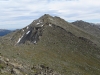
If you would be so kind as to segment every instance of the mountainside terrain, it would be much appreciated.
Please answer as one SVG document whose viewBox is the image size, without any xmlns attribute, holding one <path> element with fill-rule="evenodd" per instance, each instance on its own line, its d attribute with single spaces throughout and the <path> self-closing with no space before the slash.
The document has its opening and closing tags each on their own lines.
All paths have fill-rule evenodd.
<svg viewBox="0 0 100 75">
<path fill-rule="evenodd" d="M 11 32 L 10 30 L 0 29 L 0 36 L 3 36 Z"/>
<path fill-rule="evenodd" d="M 22 29 L 16 31 L 8 35 L 4 36 L 0 38 L 0 57 L 1 55 L 0 62 L 0 71 L 2 75 L 99 75 L 100 73 L 100 41 L 97 40 L 100 40 L 99 34 L 95 35 L 92 35 L 93 33 L 88 32 L 74 25 L 69 23 L 57 16 L 53 17 L 47 14 L 44 15 L 38 19 L 33 21 L 33 22 L 26 27 Z"/>
<path fill-rule="evenodd" d="M 99 34 L 100 30 L 100 29 L 96 24 L 85 22 L 81 20 L 80 21 L 76 21 L 71 23 L 82 29 L 83 30 L 84 30 L 88 33 L 89 33 L 94 36 L 99 37 L 100 37 L 100 32 Z"/>
</svg>

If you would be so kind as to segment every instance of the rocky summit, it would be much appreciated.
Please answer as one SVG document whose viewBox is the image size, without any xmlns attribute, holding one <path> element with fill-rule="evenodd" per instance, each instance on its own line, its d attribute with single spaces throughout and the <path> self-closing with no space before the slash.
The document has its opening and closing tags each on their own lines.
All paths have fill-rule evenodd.
<svg viewBox="0 0 100 75">
<path fill-rule="evenodd" d="M 59 17 L 55 16 L 51 16 L 48 14 L 46 14 L 33 21 L 32 23 L 21 29 L 14 31 L 6 36 L 0 37 L 0 74 L 3 75 L 99 75 L 100 73 L 100 34 L 95 31 L 100 31 L 99 28 L 92 27 L 95 26 L 90 24 L 92 23 L 88 23 L 83 21 L 78 21 L 71 23 L 70 23 Z M 92 29 L 90 29 L 91 26 Z"/>
<path fill-rule="evenodd" d="M 14 39 L 15 44 L 19 44 L 24 43 L 28 41 L 31 43 L 36 44 L 38 42 L 42 35 L 44 28 L 49 27 L 55 28 L 53 27 L 58 26 L 60 25 L 56 23 L 58 23 L 57 20 L 57 18 L 59 22 L 60 18 L 56 17 L 53 17 L 48 14 L 46 14 L 44 15 L 38 19 L 33 21 L 31 24 L 24 28 L 18 31 L 12 38 L 13 41 Z"/>
</svg>

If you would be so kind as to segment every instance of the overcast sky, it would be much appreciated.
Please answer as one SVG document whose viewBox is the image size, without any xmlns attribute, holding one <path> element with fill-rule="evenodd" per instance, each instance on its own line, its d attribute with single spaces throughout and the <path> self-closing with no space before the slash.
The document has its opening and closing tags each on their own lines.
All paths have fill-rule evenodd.
<svg viewBox="0 0 100 75">
<path fill-rule="evenodd" d="M 75 21 L 78 20 L 83 20 L 89 22 L 100 23 L 100 0 L 0 0 L 0 29 L 15 29 L 22 28 L 28 25 L 34 20 L 45 14 L 50 14 L 52 16 L 58 16 L 64 19 L 69 22 Z"/>
</svg>

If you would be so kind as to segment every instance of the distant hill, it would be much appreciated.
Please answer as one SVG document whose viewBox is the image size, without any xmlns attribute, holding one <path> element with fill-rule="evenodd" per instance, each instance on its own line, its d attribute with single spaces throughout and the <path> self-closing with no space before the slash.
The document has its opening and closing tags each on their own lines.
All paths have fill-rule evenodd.
<svg viewBox="0 0 100 75">
<path fill-rule="evenodd" d="M 1 29 L 0 30 L 0 36 L 3 36 L 13 31 L 10 30 L 2 29 Z"/>
<path fill-rule="evenodd" d="M 87 33 L 88 33 L 94 36 L 99 37 L 100 37 L 100 30 L 99 25 L 97 25 L 93 23 L 86 22 L 81 20 L 76 21 L 71 23 L 76 26 Z"/>
</svg>

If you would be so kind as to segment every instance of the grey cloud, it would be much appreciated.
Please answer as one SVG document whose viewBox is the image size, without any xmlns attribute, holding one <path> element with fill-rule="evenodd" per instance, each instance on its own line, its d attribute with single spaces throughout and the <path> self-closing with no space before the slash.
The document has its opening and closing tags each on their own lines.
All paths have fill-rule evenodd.
<svg viewBox="0 0 100 75">
<path fill-rule="evenodd" d="M 10 1 L 8 0 L 0 0 L 1 1 Z"/>
<path fill-rule="evenodd" d="M 20 16 L 16 17 L 13 17 L 12 20 L 26 20 L 33 19 L 33 16 Z"/>
</svg>

